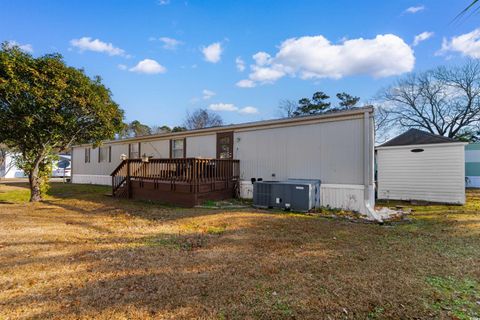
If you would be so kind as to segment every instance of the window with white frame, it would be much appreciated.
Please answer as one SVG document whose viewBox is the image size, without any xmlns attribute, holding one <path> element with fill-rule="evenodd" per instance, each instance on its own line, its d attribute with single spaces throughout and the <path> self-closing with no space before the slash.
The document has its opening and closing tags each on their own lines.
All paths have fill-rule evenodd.
<svg viewBox="0 0 480 320">
<path fill-rule="evenodd" d="M 110 146 L 106 146 L 104 147 L 99 147 L 99 162 L 110 162 Z"/>
<path fill-rule="evenodd" d="M 184 143 L 184 139 L 174 139 L 176 140 L 172 140 L 172 158 L 183 158 L 184 156 L 184 149 L 185 145 Z"/>
</svg>

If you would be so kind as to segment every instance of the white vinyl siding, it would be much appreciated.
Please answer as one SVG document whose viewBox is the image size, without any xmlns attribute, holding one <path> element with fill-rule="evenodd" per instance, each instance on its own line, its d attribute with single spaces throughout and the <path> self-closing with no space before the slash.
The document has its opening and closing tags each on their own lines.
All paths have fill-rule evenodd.
<svg viewBox="0 0 480 320">
<path fill-rule="evenodd" d="M 265 180 L 282 180 L 291 178 L 320 179 L 323 183 L 363 185 L 364 179 L 364 141 L 363 118 L 298 126 L 247 131 L 234 133 L 234 158 L 240 160 L 240 169 L 241 179 L 248 181 L 252 178 L 261 178 Z"/>
<path fill-rule="evenodd" d="M 465 180 L 464 147 L 462 143 L 457 144 L 447 143 L 449 144 L 424 145 L 378 148 L 377 153 L 378 179 L 378 199 L 415 200 L 420 200 L 445 203 L 454 203 L 461 204 L 465 203 Z M 411 152 L 412 149 L 423 149 L 423 152 Z"/>
<path fill-rule="evenodd" d="M 110 157 L 106 159 L 111 161 L 102 162 L 98 162 L 98 156 L 99 148 L 92 148 L 90 152 L 91 161 L 88 164 L 82 161 L 85 154 L 85 148 L 74 147 L 72 151 L 72 174 L 95 175 L 110 175 L 116 167 L 120 164 L 121 160 L 121 155 L 123 154 L 128 155 L 128 144 L 112 144 L 103 146 L 107 148 L 111 146 Z"/>
</svg>

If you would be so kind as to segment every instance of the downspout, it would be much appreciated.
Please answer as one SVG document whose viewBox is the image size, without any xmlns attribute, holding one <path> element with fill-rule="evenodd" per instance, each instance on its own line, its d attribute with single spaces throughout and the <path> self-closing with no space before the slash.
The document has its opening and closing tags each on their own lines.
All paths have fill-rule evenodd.
<svg viewBox="0 0 480 320">
<path fill-rule="evenodd" d="M 369 111 L 365 111 L 364 114 L 364 166 L 363 170 L 364 174 L 364 203 L 366 210 L 367 217 L 374 220 L 381 222 L 382 220 L 380 216 L 376 212 L 373 206 L 374 204 L 370 202 L 372 195 L 373 190 L 374 168 L 374 149 L 373 145 L 374 129 L 371 124 Z"/>
</svg>

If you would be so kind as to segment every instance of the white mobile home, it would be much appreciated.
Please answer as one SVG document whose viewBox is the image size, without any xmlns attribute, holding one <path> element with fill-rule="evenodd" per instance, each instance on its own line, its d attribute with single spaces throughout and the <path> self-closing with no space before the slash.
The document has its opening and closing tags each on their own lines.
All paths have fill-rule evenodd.
<svg viewBox="0 0 480 320">
<path fill-rule="evenodd" d="M 14 154 L 10 153 L 7 152 L 4 159 L 0 166 L 0 179 L 3 178 L 7 179 L 18 178 L 25 178 L 26 176 L 24 172 L 16 166 L 14 159 Z"/>
<path fill-rule="evenodd" d="M 168 133 L 128 139 L 104 142 L 100 148 L 94 148 L 90 145 L 82 145 L 74 146 L 72 152 L 72 183 L 113 184 L 111 174 L 115 171 L 114 175 L 121 170 L 122 158 L 137 159 L 143 156 L 150 158 L 149 170 L 160 170 L 158 174 L 150 177 L 163 177 L 165 168 L 172 173 L 173 159 L 233 159 L 238 162 L 239 190 L 242 198 L 252 198 L 252 178 L 267 180 L 283 180 L 291 178 L 321 179 L 321 205 L 355 210 L 366 214 L 374 205 L 373 178 L 374 132 L 373 107 L 366 107 L 352 110 L 320 115 L 263 121 L 173 133 Z M 193 167 L 192 173 L 184 171 L 183 176 L 186 179 L 197 173 L 201 164 L 184 162 L 184 166 Z M 150 192 L 162 189 L 156 184 Z M 143 170 L 137 167 L 138 173 Z M 226 168 L 227 173 L 233 170 Z M 177 176 L 173 180 L 181 180 Z M 140 187 L 145 185 L 139 182 Z"/>
<path fill-rule="evenodd" d="M 379 199 L 394 200 L 419 200 L 443 203 L 465 204 L 465 162 L 464 149 L 466 144 L 446 137 L 432 134 L 415 129 L 411 129 L 376 148 L 377 152 L 377 164 L 378 172 L 377 187 Z"/>
</svg>

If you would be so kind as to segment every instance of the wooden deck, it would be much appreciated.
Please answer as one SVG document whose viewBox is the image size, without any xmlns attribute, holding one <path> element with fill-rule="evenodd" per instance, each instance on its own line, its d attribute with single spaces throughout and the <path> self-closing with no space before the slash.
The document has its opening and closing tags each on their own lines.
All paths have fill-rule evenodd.
<svg viewBox="0 0 480 320">
<path fill-rule="evenodd" d="M 239 160 L 225 159 L 211 159 L 183 158 L 179 159 L 149 159 L 148 163 L 138 159 L 126 159 L 112 173 L 112 196 L 120 198 L 128 198 L 148 200 L 152 200 L 175 205 L 191 207 L 202 203 L 207 200 L 221 200 L 236 197 L 238 193 L 239 167 Z"/>
</svg>

